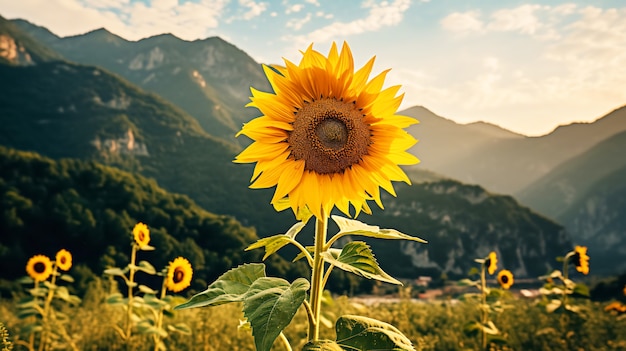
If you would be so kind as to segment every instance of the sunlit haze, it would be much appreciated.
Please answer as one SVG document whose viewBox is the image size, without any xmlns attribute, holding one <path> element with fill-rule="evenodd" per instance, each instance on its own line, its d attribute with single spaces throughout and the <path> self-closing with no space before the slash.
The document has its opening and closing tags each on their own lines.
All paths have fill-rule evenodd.
<svg viewBox="0 0 626 351">
<path fill-rule="evenodd" d="M 423 105 L 437 114 L 461 123 L 486 121 L 525 135 L 544 135 L 559 125 L 580 121 L 592 121 L 626 103 L 626 3 L 619 1 L 538 1 L 531 3 L 515 1 L 400 0 L 380 1 L 285 0 L 279 1 L 227 0 L 22 0 L 3 2 L 0 15 L 9 19 L 21 18 L 47 28 L 60 37 L 80 34 L 102 27 L 130 41 L 164 33 L 171 33 L 185 40 L 203 39 L 212 36 L 219 36 L 240 48 L 262 63 L 281 63 L 283 57 L 293 61 L 301 59 L 299 52 L 312 43 L 320 51 L 327 53 L 330 43 L 347 41 L 352 48 L 357 65 L 363 65 L 371 56 L 376 56 L 376 72 L 390 68 L 387 85 L 402 85 L 405 96 L 402 108 Z"/>
</svg>

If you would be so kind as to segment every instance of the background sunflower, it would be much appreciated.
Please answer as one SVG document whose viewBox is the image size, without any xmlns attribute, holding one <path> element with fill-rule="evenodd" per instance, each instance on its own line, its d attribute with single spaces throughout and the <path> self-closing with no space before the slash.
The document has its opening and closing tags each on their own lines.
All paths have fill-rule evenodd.
<svg viewBox="0 0 626 351">
<path fill-rule="evenodd" d="M 31 278 L 37 282 L 46 281 L 52 273 L 53 269 L 52 262 L 49 257 L 42 255 L 35 255 L 28 260 L 26 267 L 26 271 Z"/>
<path fill-rule="evenodd" d="M 139 247 L 142 247 L 148 245 L 150 241 L 150 233 L 149 229 L 146 224 L 139 222 L 134 226 L 133 231 L 133 236 L 135 241 Z"/>
<path fill-rule="evenodd" d="M 179 292 L 186 288 L 190 285 L 192 278 L 193 272 L 192 267 L 190 263 L 187 259 L 182 257 L 178 257 L 173 261 L 169 264 L 166 278 L 165 283 L 166 288 L 171 291 L 175 292 Z"/>
<path fill-rule="evenodd" d="M 590 257 L 587 254 L 587 247 L 583 246 L 576 246 L 574 250 L 575 254 L 573 256 L 572 262 L 573 262 L 577 271 L 586 275 L 589 273 L 589 261 Z"/>
<path fill-rule="evenodd" d="M 492 253 L 491 251 L 486 259 L 485 264 L 490 275 L 493 275 L 497 269 L 497 257 L 496 253 L 492 251 Z"/>
<path fill-rule="evenodd" d="M 72 264 L 72 256 L 70 252 L 64 249 L 63 249 L 56 253 L 56 264 L 58 268 L 64 271 L 68 271 L 71 268 Z"/>
<path fill-rule="evenodd" d="M 498 273 L 497 279 L 499 283 L 503 289 L 508 289 L 512 286 L 514 282 L 514 278 L 512 272 L 508 270 L 503 270 Z"/>
</svg>

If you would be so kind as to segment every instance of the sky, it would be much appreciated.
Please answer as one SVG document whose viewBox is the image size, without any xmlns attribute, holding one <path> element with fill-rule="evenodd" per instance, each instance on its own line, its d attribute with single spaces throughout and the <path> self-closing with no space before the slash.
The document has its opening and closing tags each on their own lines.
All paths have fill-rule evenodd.
<svg viewBox="0 0 626 351">
<path fill-rule="evenodd" d="M 159 34 L 170 33 L 184 40 L 193 40 L 219 36 L 240 48 L 260 63 L 279 64 L 285 59 L 298 63 L 303 50 L 313 43 L 316 50 L 327 54 L 332 42 L 350 44 L 357 68 L 376 55 L 375 73 L 391 68 L 385 86 L 400 85 L 405 95 L 401 109 L 421 105 L 441 116 L 462 123 L 485 121 L 521 134 L 536 136 L 547 134 L 559 125 L 575 122 L 590 122 L 626 104 L 626 0 L 580 0 L 576 1 L 450 0 L 147 0 L 0 0 L 0 15 L 9 19 L 21 18 L 47 28 L 60 37 L 82 34 L 103 27 L 124 38 L 133 41 Z"/>
</svg>

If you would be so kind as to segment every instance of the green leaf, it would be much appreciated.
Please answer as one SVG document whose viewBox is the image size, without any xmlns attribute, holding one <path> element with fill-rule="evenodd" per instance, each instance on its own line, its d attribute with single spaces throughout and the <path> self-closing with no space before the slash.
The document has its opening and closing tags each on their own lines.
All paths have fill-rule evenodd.
<svg viewBox="0 0 626 351">
<path fill-rule="evenodd" d="M 562 301 L 561 300 L 553 299 L 546 305 L 546 311 L 549 313 L 551 313 L 558 309 L 562 305 Z"/>
<path fill-rule="evenodd" d="M 280 278 L 268 277 L 263 277 L 254 281 L 244 299 L 244 305 L 243 310 L 244 314 L 251 326 L 256 348 L 257 351 L 269 351 L 275 340 L 286 326 L 290 323 L 296 312 L 303 302 L 306 297 L 306 292 L 310 287 L 309 282 L 303 278 L 298 278 L 290 285 L 288 281 Z"/>
<path fill-rule="evenodd" d="M 110 305 L 123 305 L 127 303 L 126 299 L 125 299 L 121 293 L 113 293 L 106 298 L 105 303 L 109 304 Z"/>
<path fill-rule="evenodd" d="M 157 273 L 155 267 L 147 261 L 143 260 L 141 261 L 140 261 L 138 266 L 136 266 L 137 269 L 151 275 L 155 275 Z"/>
<path fill-rule="evenodd" d="M 465 278 L 460 280 L 457 283 L 457 285 L 462 286 L 478 286 L 480 282 L 476 281 L 475 281 Z"/>
<path fill-rule="evenodd" d="M 253 282 L 260 278 L 265 277 L 265 264 L 244 264 L 228 271 L 221 276 L 204 291 L 195 295 L 188 301 L 175 307 L 174 309 L 180 309 L 196 307 L 213 306 L 233 302 L 237 302 L 241 301 Z"/>
<path fill-rule="evenodd" d="M 286 234 L 280 234 L 265 238 L 260 239 L 246 248 L 245 251 L 247 251 L 258 248 L 265 247 L 265 254 L 263 258 L 264 261 L 267 257 L 276 252 L 286 245 L 290 243 L 306 224 L 306 222 L 297 222 L 288 230 Z"/>
<path fill-rule="evenodd" d="M 127 267 L 123 270 L 117 267 L 113 267 L 115 268 L 104 269 L 104 274 L 112 275 L 117 276 L 124 276 L 127 271 L 128 271 L 128 267 Z"/>
<path fill-rule="evenodd" d="M 330 340 L 320 340 L 316 341 L 310 341 L 303 346 L 302 351 L 344 351 L 339 344 L 334 341 Z"/>
<path fill-rule="evenodd" d="M 59 278 L 59 279 L 67 282 L 72 283 L 74 282 L 74 278 L 71 276 L 67 274 L 61 274 Z"/>
<path fill-rule="evenodd" d="M 138 286 L 139 291 L 145 294 L 153 294 L 155 295 L 159 292 L 155 290 L 154 290 L 149 287 L 145 285 L 142 284 Z"/>
<path fill-rule="evenodd" d="M 345 315 L 338 319 L 336 325 L 337 343 L 345 350 L 359 350 L 363 351 L 372 350 L 399 350 L 414 351 L 411 341 L 392 325 L 371 318 L 351 315 Z"/>
<path fill-rule="evenodd" d="M 343 270 L 357 274 L 369 279 L 373 279 L 398 285 L 402 285 L 402 283 L 384 272 L 379 266 L 369 246 L 365 242 L 355 241 L 345 245 L 338 257 L 333 255 L 333 251 L 324 252 L 322 255 L 325 260 L 331 264 Z"/>
<path fill-rule="evenodd" d="M 404 240 L 409 240 L 424 243 L 428 243 L 425 240 L 402 233 L 394 229 L 381 229 L 377 226 L 368 225 L 357 220 L 350 219 L 335 215 L 330 217 L 332 218 L 338 226 L 340 230 L 336 235 L 359 235 L 363 236 L 383 239 Z"/>
<path fill-rule="evenodd" d="M 140 246 L 139 249 L 143 251 L 151 251 L 155 250 L 155 247 L 148 245 L 143 245 L 145 246 Z"/>
<path fill-rule="evenodd" d="M 574 288 L 573 289 L 573 293 L 579 295 L 587 297 L 590 297 L 590 293 L 589 288 L 587 285 L 583 284 L 575 284 Z"/>
<path fill-rule="evenodd" d="M 169 331 L 174 332 L 185 335 L 191 335 L 192 333 L 191 329 L 190 328 L 187 324 L 182 323 L 178 323 L 173 325 L 168 325 L 167 327 Z"/>
</svg>

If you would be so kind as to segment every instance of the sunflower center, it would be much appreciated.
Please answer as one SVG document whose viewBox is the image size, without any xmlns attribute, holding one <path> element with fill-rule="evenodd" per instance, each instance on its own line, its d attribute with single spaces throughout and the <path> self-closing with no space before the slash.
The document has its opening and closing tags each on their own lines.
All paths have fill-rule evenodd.
<svg viewBox="0 0 626 351">
<path fill-rule="evenodd" d="M 507 284 L 509 281 L 509 277 L 505 275 L 504 274 L 501 278 L 501 280 L 503 284 Z"/>
<path fill-rule="evenodd" d="M 371 143 L 369 124 L 364 122 L 364 116 L 356 107 L 354 103 L 341 101 L 331 98 L 322 98 L 305 104 L 296 114 L 293 124 L 293 130 L 289 135 L 287 140 L 291 148 L 291 154 L 297 160 L 305 160 L 305 170 L 314 171 L 319 174 L 327 174 L 340 173 L 351 166 L 358 163 L 364 155 L 368 154 L 368 148 Z"/>
<path fill-rule="evenodd" d="M 45 271 L 46 267 L 44 263 L 38 262 L 36 263 L 35 263 L 33 267 L 35 272 L 40 273 L 46 272 Z"/>
<path fill-rule="evenodd" d="M 143 242 L 145 237 L 145 235 L 143 231 L 139 231 L 138 236 L 139 241 Z"/>
<path fill-rule="evenodd" d="M 173 275 L 173 279 L 174 283 L 180 283 L 183 279 L 185 274 L 183 270 L 179 268 L 176 268 Z"/>
<path fill-rule="evenodd" d="M 67 258 L 64 256 L 60 258 L 60 262 L 61 264 L 65 264 L 67 262 Z"/>
</svg>

